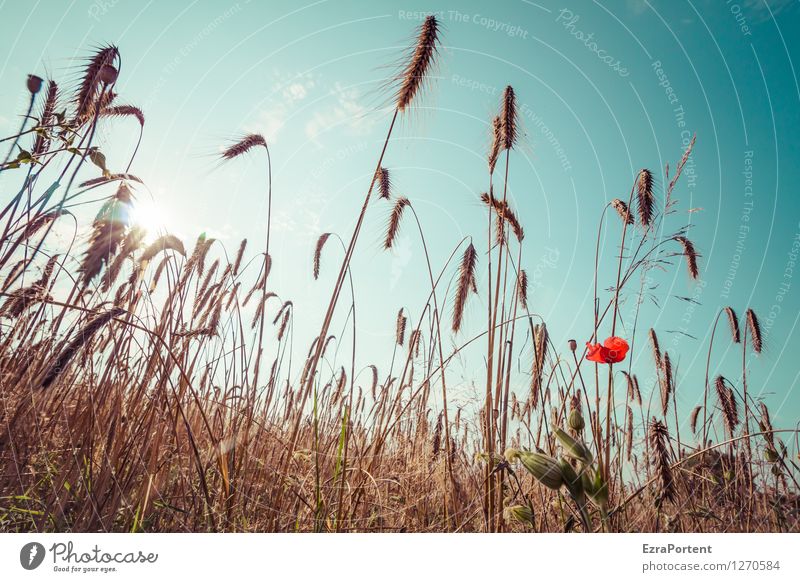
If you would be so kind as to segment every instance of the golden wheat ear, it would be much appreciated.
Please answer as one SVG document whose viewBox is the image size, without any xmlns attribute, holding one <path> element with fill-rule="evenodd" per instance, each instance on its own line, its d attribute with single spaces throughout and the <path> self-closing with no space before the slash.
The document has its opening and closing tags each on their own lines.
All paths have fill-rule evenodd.
<svg viewBox="0 0 800 582">
<path fill-rule="evenodd" d="M 516 96 L 513 88 L 510 85 L 505 88 L 502 99 L 502 104 L 500 117 L 501 119 L 501 141 L 502 149 L 507 150 L 511 150 L 515 146 L 518 136 L 518 120 L 516 102 Z"/>
<path fill-rule="evenodd" d="M 627 204 L 620 199 L 616 198 L 612 200 L 611 204 L 618 214 L 622 220 L 624 224 L 633 225 L 634 221 L 632 214 L 629 211 Z"/>
<path fill-rule="evenodd" d="M 696 406 L 692 411 L 690 418 L 690 426 L 693 434 L 697 434 L 697 425 L 699 413 L 702 409 L 702 406 Z"/>
<path fill-rule="evenodd" d="M 220 155 L 222 159 L 226 161 L 234 159 L 245 154 L 252 149 L 256 147 L 267 147 L 267 143 L 265 139 L 262 135 L 253 133 L 244 136 L 222 151 Z"/>
<path fill-rule="evenodd" d="M 37 133 L 31 155 L 35 158 L 47 152 L 51 143 L 49 130 L 54 121 L 55 110 L 59 94 L 59 88 L 55 81 L 49 80 L 47 95 L 40 117 L 39 125 L 43 131 Z"/>
<path fill-rule="evenodd" d="M 316 281 L 319 277 L 321 262 L 321 254 L 325 244 L 331 235 L 331 233 L 323 233 L 318 239 L 316 245 L 313 260 L 313 276 Z"/>
<path fill-rule="evenodd" d="M 729 325 L 733 343 L 740 343 L 740 331 L 739 322 L 736 313 L 732 307 L 728 306 L 724 308 L 724 309 Z"/>
<path fill-rule="evenodd" d="M 655 470 L 658 477 L 658 483 L 659 489 L 657 503 L 659 505 L 665 501 L 674 501 L 676 494 L 675 485 L 670 464 L 670 458 L 668 450 L 669 433 L 667 427 L 660 421 L 653 418 L 650 424 L 648 432 L 648 436 L 651 448 L 651 462 Z"/>
<path fill-rule="evenodd" d="M 81 328 L 77 332 L 73 338 L 51 363 L 42 376 L 39 385 L 43 388 L 48 388 L 64 371 L 80 348 L 89 342 L 96 333 L 111 320 L 125 313 L 125 310 L 120 308 L 114 308 L 95 316 L 91 319 Z"/>
<path fill-rule="evenodd" d="M 668 352 L 665 351 L 663 356 L 661 369 L 664 380 L 661 384 L 661 394 L 662 414 L 666 417 L 668 411 L 670 398 L 672 394 L 674 386 L 673 383 L 673 375 L 671 361 Z"/>
<path fill-rule="evenodd" d="M 692 242 L 687 238 L 683 236 L 674 237 L 681 245 L 683 249 L 683 254 L 686 260 L 688 273 L 692 279 L 697 280 L 699 277 L 699 272 L 697 260 L 699 255 L 696 250 Z"/>
<path fill-rule="evenodd" d="M 408 108 L 423 87 L 438 55 L 438 50 L 440 26 L 435 16 L 429 15 L 420 27 L 415 47 L 408 62 L 399 78 L 400 86 L 397 92 L 396 109 L 401 112 Z"/>
<path fill-rule="evenodd" d="M 97 109 L 101 110 L 110 103 L 113 95 L 110 91 L 103 90 L 105 86 L 113 83 L 116 79 L 116 72 L 119 66 L 119 52 L 116 46 L 111 45 L 99 48 L 92 57 L 90 57 L 83 71 L 77 94 L 74 99 L 76 114 L 76 119 L 79 123 L 83 123 L 90 119 Z M 101 95 L 105 101 L 100 104 Z"/>
<path fill-rule="evenodd" d="M 385 199 L 390 199 L 391 197 L 392 186 L 390 173 L 387 168 L 381 167 L 378 171 L 378 185 L 379 197 Z"/>
<path fill-rule="evenodd" d="M 528 306 L 527 302 L 528 298 L 528 277 L 526 272 L 523 268 L 519 272 L 517 284 L 517 290 L 518 300 L 523 311 L 528 311 Z"/>
<path fill-rule="evenodd" d="M 407 319 L 404 315 L 404 310 L 401 308 L 398 312 L 397 316 L 396 325 L 396 341 L 397 345 L 402 346 L 404 345 L 404 341 L 407 324 Z"/>
<path fill-rule="evenodd" d="M 725 428 L 732 437 L 739 422 L 738 408 L 734 393 L 732 389 L 727 386 L 728 382 L 723 376 L 719 375 L 716 378 L 714 383 L 719 405 L 722 412 Z"/>
<path fill-rule="evenodd" d="M 410 205 L 409 199 L 402 197 L 397 199 L 389 217 L 386 235 L 384 242 L 384 249 L 391 249 L 398 233 L 403 213 L 405 208 Z"/>
<path fill-rule="evenodd" d="M 492 123 L 492 141 L 488 156 L 488 167 L 490 175 L 494 173 L 501 148 L 503 136 L 502 125 L 502 118 L 498 115 L 493 118 Z"/>
<path fill-rule="evenodd" d="M 145 117 L 143 112 L 140 108 L 130 105 L 119 105 L 117 106 L 113 106 L 107 107 L 100 112 L 100 117 L 134 117 L 142 128 L 145 124 Z"/>
<path fill-rule="evenodd" d="M 656 367 L 659 368 L 662 366 L 662 358 L 658 338 L 654 329 L 650 328 L 649 332 L 648 332 L 651 343 L 654 360 Z"/>
<path fill-rule="evenodd" d="M 760 354 L 763 348 L 763 342 L 761 328 L 759 321 L 755 313 L 752 309 L 748 308 L 746 311 L 746 321 L 751 340 L 751 346 L 755 353 Z"/>
<path fill-rule="evenodd" d="M 655 200 L 653 192 L 653 176 L 649 169 L 642 169 L 637 178 L 637 198 L 640 221 L 643 227 L 647 227 L 651 225 L 654 217 L 654 210 Z"/>
<path fill-rule="evenodd" d="M 452 328 L 454 332 L 458 332 L 463 322 L 463 315 L 467 299 L 475 277 L 475 271 L 477 264 L 477 253 L 471 242 L 463 254 L 459 270 L 459 277 L 455 297 L 453 312 Z"/>
</svg>

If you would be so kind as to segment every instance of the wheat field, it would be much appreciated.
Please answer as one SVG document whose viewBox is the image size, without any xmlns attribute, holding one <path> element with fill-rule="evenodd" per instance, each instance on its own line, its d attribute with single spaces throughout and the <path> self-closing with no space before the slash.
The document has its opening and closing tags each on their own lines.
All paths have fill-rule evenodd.
<svg viewBox="0 0 800 582">
<path fill-rule="evenodd" d="M 317 313 L 300 313 L 273 285 L 273 270 L 296 267 L 270 252 L 271 221 L 260 239 L 229 248 L 209 236 L 186 242 L 167 232 L 153 239 L 131 218 L 141 180 L 134 173 L 146 114 L 115 93 L 121 55 L 115 46 L 100 47 L 84 65 L 75 91 L 32 75 L 26 80 L 31 102 L 18 132 L 3 138 L 0 291 L 0 529 L 7 532 L 295 532 L 766 532 L 800 531 L 798 439 L 795 428 L 773 426 L 767 405 L 752 395 L 745 358 L 764 349 L 760 320 L 752 309 L 726 307 L 713 319 L 704 386 L 681 386 L 673 364 L 678 356 L 661 348 L 657 331 L 641 319 L 620 338 L 620 302 L 641 299 L 643 277 L 652 269 L 681 269 L 691 281 L 700 277 L 699 254 L 686 229 L 667 230 L 663 223 L 679 204 L 673 196 L 695 140 L 661 176 L 645 168 L 630 177 L 627 197 L 610 201 L 599 218 L 596 253 L 614 257 L 614 272 L 593 272 L 594 321 L 586 322 L 587 337 L 557 346 L 528 296 L 527 248 L 533 246 L 508 194 L 520 139 L 517 98 L 511 84 L 502 93 L 486 158 L 486 183 L 474 184 L 486 229 L 454 243 L 446 264 L 420 264 L 428 298 L 415 319 L 401 308 L 387 359 L 359 373 L 352 358 L 341 358 L 332 328 L 335 313 L 355 309 L 350 268 L 371 205 L 383 205 L 387 217 L 382 244 L 392 250 L 401 227 L 426 241 L 413 201 L 393 189 L 390 160 L 394 127 L 414 108 L 440 55 L 441 26 L 432 15 L 424 21 L 393 83 L 391 122 L 362 200 L 352 200 L 353 232 L 322 234 L 306 264 L 323 290 Z M 447 401 L 460 381 L 447 369 L 466 347 L 483 349 L 482 374 L 473 380 L 482 407 L 474 418 Z M 273 196 L 270 136 L 251 134 L 239 137 L 221 151 L 219 163 L 232 164 L 247 154 L 270 176 L 264 193 L 271 209 Z M 126 168 L 109 168 L 97 143 L 98 127 L 125 123 L 140 130 Z M 715 344 L 742 351 L 742 368 L 714 378 L 710 372 Z M 461 336 L 465 309 L 479 298 L 487 305 L 480 334 Z M 675 392 L 687 388 L 702 394 L 689 419 L 679 418 Z M 632 353 L 648 353 L 654 386 L 642 385 L 630 365 Z M 303 345 L 292 335 L 295 319 L 320 321 L 318 333 Z M 53 234 L 65 226 L 75 232 L 85 225 L 91 234 L 64 245 Z M 75 205 L 89 205 L 96 219 L 89 225 L 76 224 Z M 525 345 L 527 367 L 524 386 L 511 368 Z M 600 228 L 619 243 L 601 248 Z M 337 275 L 322 281 L 322 265 Z"/>
</svg>

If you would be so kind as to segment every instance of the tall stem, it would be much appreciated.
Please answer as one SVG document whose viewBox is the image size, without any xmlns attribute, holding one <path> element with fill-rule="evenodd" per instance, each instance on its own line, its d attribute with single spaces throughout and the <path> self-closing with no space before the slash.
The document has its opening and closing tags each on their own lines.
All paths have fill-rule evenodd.
<svg viewBox="0 0 800 582">
<path fill-rule="evenodd" d="M 267 280 L 271 266 L 271 261 L 269 252 L 270 246 L 271 216 L 272 194 L 272 183 L 271 160 L 269 149 L 265 142 L 264 146 L 267 154 L 268 164 L 268 200 L 267 217 L 266 240 L 265 256 L 262 268 L 263 276 L 263 281 L 261 303 L 261 314 L 259 326 L 258 347 L 254 371 L 253 388 L 253 392 L 257 389 L 259 377 L 260 367 L 263 351 L 263 338 L 265 322 L 265 305 L 267 294 Z"/>
<path fill-rule="evenodd" d="M 386 152 L 399 112 L 396 107 L 393 115 L 381 152 L 368 189 L 336 281 L 326 313 L 317 339 L 316 346 L 309 367 L 305 386 L 301 387 L 302 396 L 296 412 L 296 416 L 288 444 L 281 463 L 279 474 L 284 474 L 294 452 L 305 406 L 310 390 L 313 385 L 316 373 L 332 318 L 345 277 L 364 219 L 374 186 Z M 280 507 L 280 500 L 284 488 L 278 485 L 275 507 Z"/>
</svg>

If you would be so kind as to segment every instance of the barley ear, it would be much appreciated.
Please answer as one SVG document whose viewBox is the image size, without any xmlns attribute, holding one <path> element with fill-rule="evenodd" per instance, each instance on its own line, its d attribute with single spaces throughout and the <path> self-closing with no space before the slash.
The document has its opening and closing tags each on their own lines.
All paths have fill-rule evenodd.
<svg viewBox="0 0 800 582">
<path fill-rule="evenodd" d="M 400 78 L 400 86 L 397 93 L 396 109 L 401 112 L 408 108 L 425 83 L 438 54 L 438 47 L 440 28 L 439 24 L 435 16 L 429 15 L 420 27 L 416 45 L 407 64 L 404 68 Z"/>
</svg>

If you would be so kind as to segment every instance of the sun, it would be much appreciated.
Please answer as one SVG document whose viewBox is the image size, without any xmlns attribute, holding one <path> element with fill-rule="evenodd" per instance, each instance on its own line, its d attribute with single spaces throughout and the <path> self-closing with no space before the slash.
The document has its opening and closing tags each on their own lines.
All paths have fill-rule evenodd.
<svg viewBox="0 0 800 582">
<path fill-rule="evenodd" d="M 153 200 L 143 198 L 139 198 L 133 202 L 130 215 L 131 225 L 143 229 L 146 233 L 145 240 L 151 242 L 160 236 L 168 232 L 168 226 L 169 220 L 163 208 L 158 206 Z"/>
</svg>

